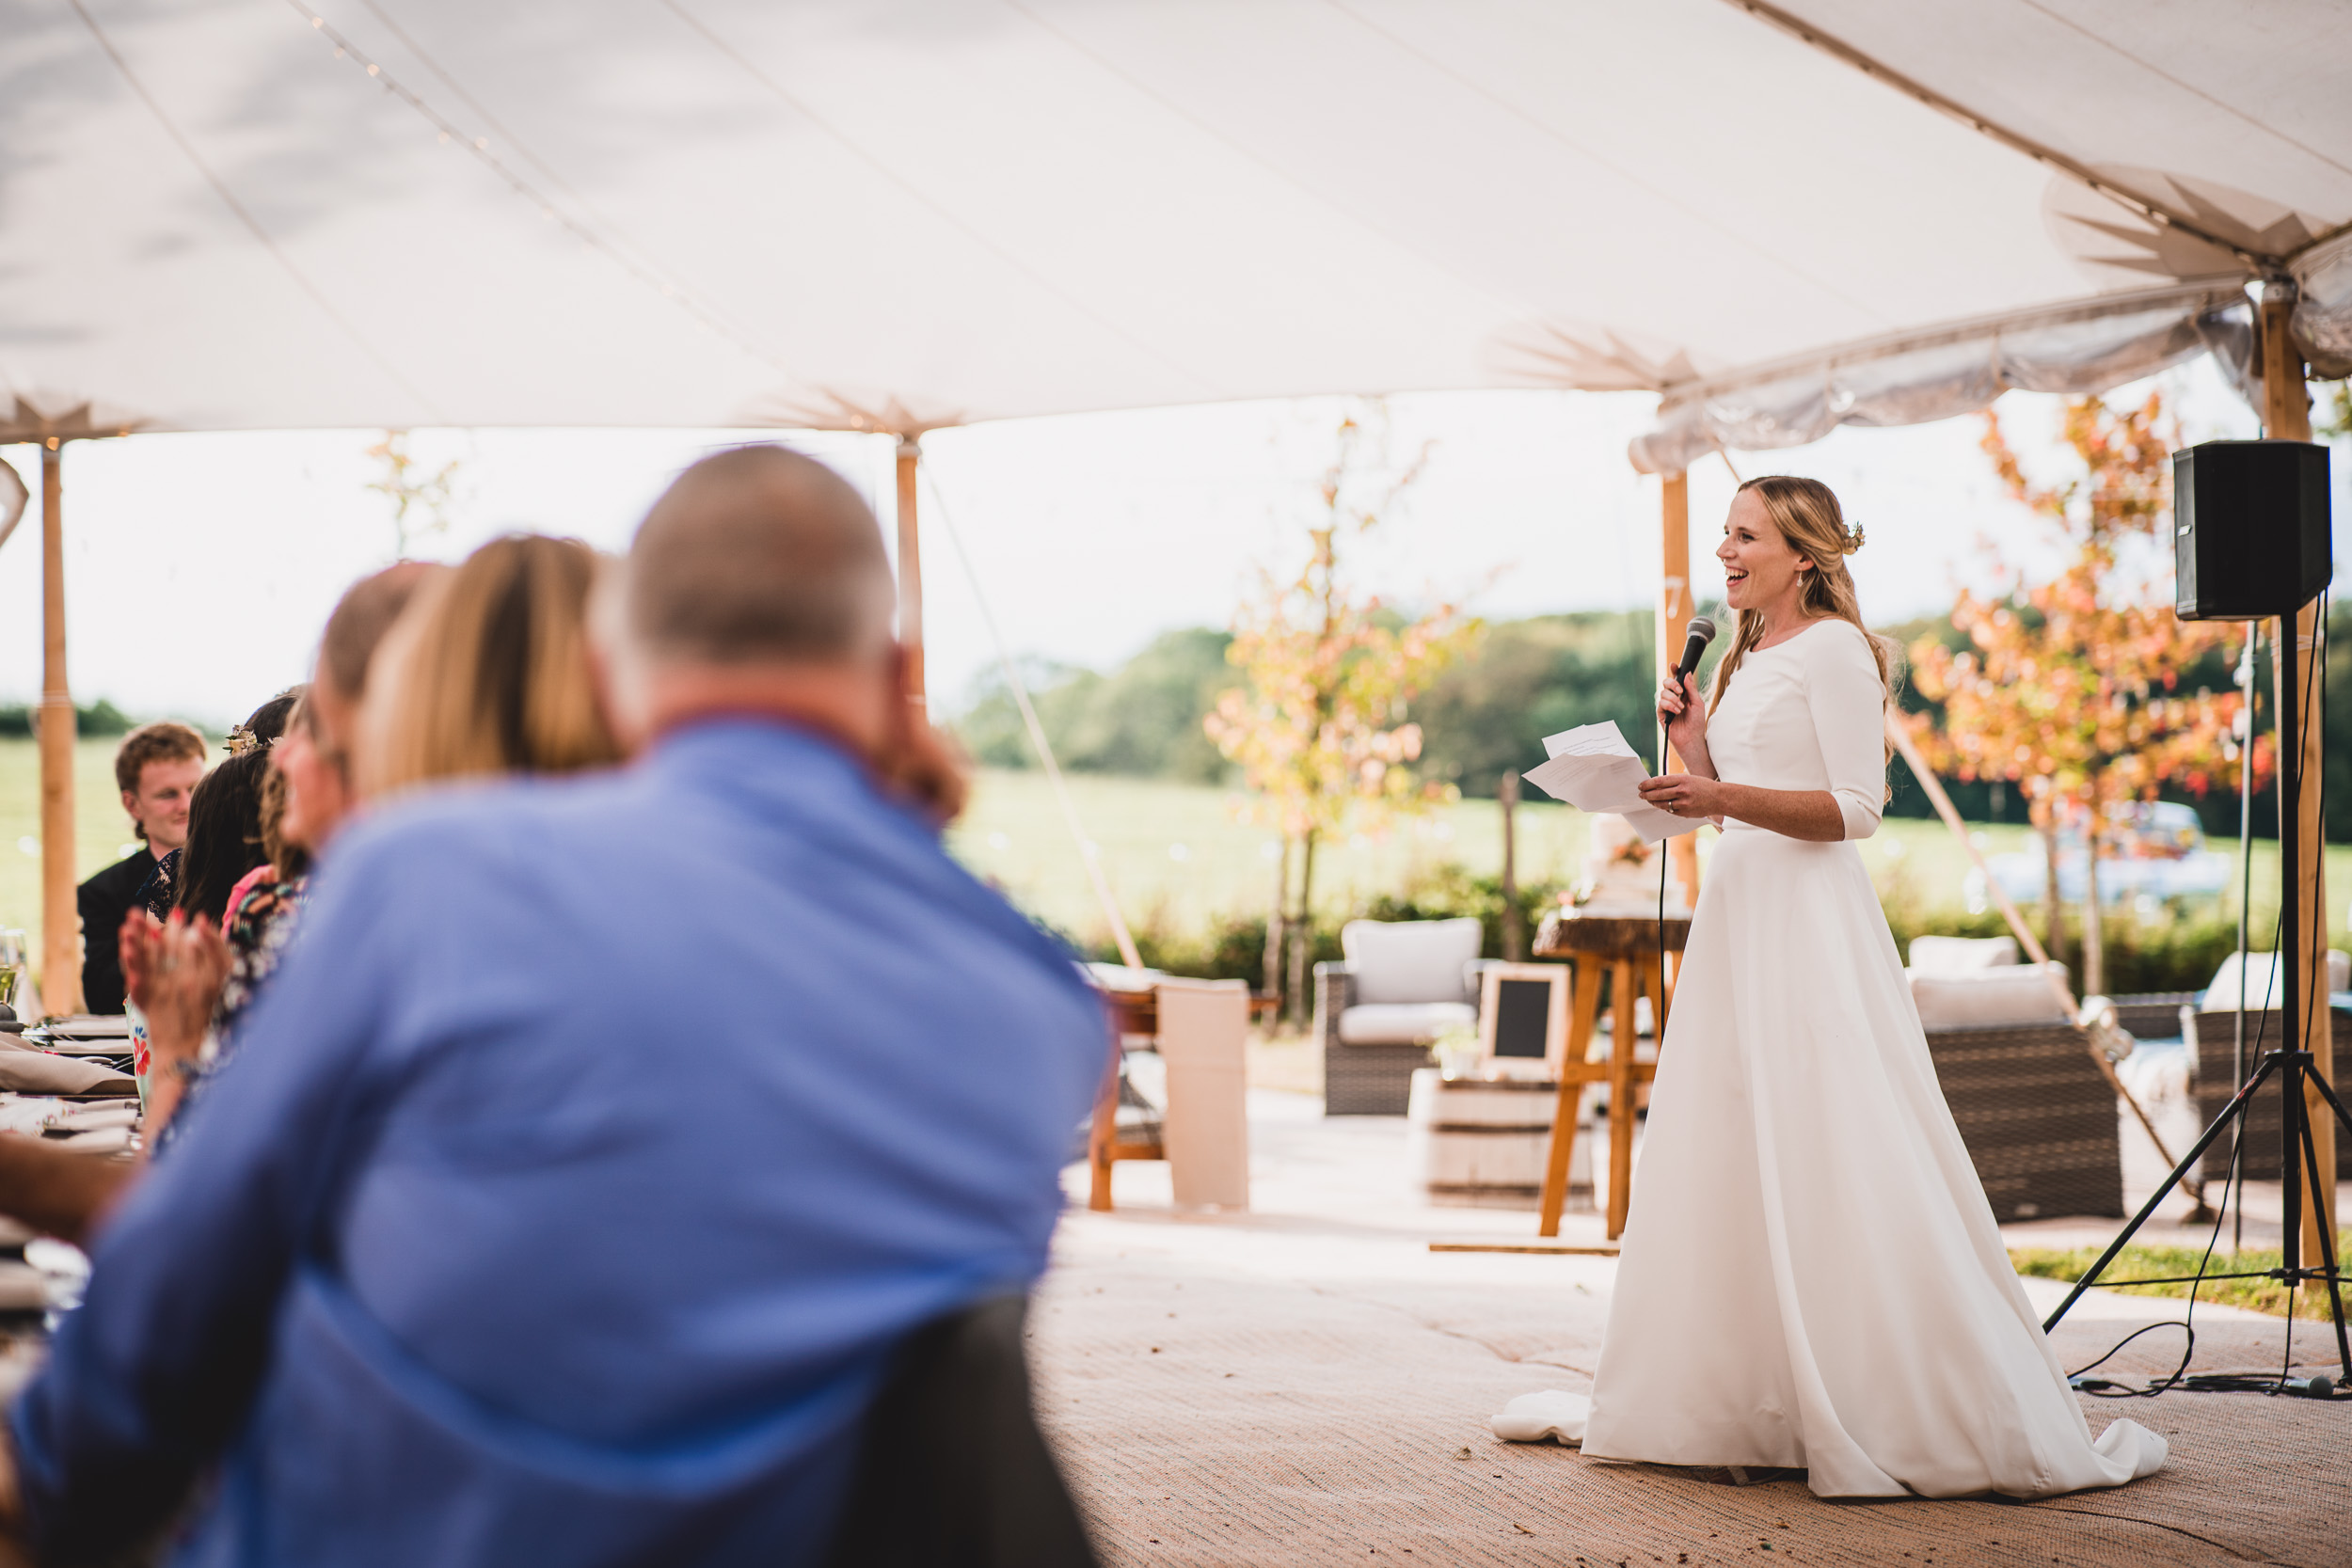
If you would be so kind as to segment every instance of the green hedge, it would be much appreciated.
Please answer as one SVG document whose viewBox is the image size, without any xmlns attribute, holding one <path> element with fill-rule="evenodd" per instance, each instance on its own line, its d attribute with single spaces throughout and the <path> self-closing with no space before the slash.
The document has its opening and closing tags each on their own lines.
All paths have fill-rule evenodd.
<svg viewBox="0 0 2352 1568">
<path fill-rule="evenodd" d="M 2181 914 L 2145 922 L 2118 911 L 2103 924 L 2106 991 L 2113 995 L 2200 990 L 2237 943 L 2234 921 L 2217 914 Z M 1340 958 L 1339 930 L 1345 919 L 1429 920 L 1473 916 L 1483 923 L 1483 956 L 1501 958 L 1503 901 L 1499 878 L 1476 876 L 1449 865 L 1392 895 L 1380 896 L 1349 914 L 1321 913 L 1313 926 L 1311 954 L 1315 962 Z M 1256 988 L 1263 980 L 1265 920 L 1256 916 L 1231 918 L 1199 932 L 1170 931 L 1147 923 L 1132 930 L 1145 964 L 1171 974 L 1212 978 L 1242 978 Z M 2009 932 L 1997 911 L 1972 916 L 1947 910 L 1921 912 L 1900 906 L 1888 911 L 1890 928 L 1901 953 L 1915 935 L 1998 936 Z M 1559 900 L 1560 885 L 1544 881 L 1518 890 L 1525 932 L 1531 942 L 1544 912 Z M 2082 981 L 2080 911 L 2071 911 L 2068 928 L 2071 980 L 2079 994 Z M 1117 951 L 1107 942 L 1078 944 L 1089 958 L 1117 962 Z"/>
<path fill-rule="evenodd" d="M 135 721 L 107 700 L 103 699 L 93 705 L 77 707 L 77 734 L 81 736 L 104 736 L 124 735 L 135 726 Z M 0 706 L 0 737 L 27 738 L 34 735 L 34 710 L 30 705 Z"/>
</svg>

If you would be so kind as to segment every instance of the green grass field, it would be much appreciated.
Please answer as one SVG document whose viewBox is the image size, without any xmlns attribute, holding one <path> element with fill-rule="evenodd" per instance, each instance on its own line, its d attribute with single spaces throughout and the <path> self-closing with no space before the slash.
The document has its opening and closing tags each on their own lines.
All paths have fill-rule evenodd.
<svg viewBox="0 0 2352 1568">
<path fill-rule="evenodd" d="M 2191 1292 L 2191 1284 L 2129 1284 L 2135 1280 L 2195 1280 L 2200 1274 L 2249 1274 L 2281 1267 L 2282 1252 L 2276 1250 L 2233 1253 L 2217 1249 L 2209 1257 L 2199 1247 L 2151 1246 L 2128 1245 L 2101 1277 L 2102 1284 L 2132 1293 L 2185 1299 Z M 2291 1291 L 2279 1280 L 2252 1279 L 2207 1280 L 2195 1288 L 2199 1299 L 2283 1317 L 2289 1315 Z M 2098 1259 L 2104 1248 L 2089 1247 L 2069 1250 L 2010 1249 L 2011 1262 L 2019 1274 L 2072 1282 L 2079 1279 Z M 2337 1239 L 2340 1258 L 2352 1243 L 2352 1231 L 2342 1232 Z M 2308 1297 L 2296 1305 L 2297 1313 L 2310 1314 L 2314 1305 Z M 2327 1310 L 2323 1295 L 2318 1310 Z"/>
<path fill-rule="evenodd" d="M 1130 923 L 1193 931 L 1218 914 L 1262 912 L 1271 900 L 1275 869 L 1270 831 L 1243 820 L 1238 795 L 1212 788 L 1095 775 L 1070 778 L 1075 806 Z M 970 810 L 949 835 L 953 851 L 977 873 L 993 880 L 1025 908 L 1074 934 L 1094 938 L 1105 929 L 1085 867 L 1042 773 L 993 768 L 979 774 Z M 1500 807 L 1490 800 L 1465 800 L 1401 822 L 1381 838 L 1360 837 L 1319 851 L 1316 903 L 1324 913 L 1343 917 L 1378 892 L 1399 892 L 1448 861 L 1486 876 L 1499 870 L 1502 851 Z M 1892 817 L 1861 847 L 1883 897 L 1921 911 L 1961 910 L 1967 854 L 1939 821 Z M 1586 818 L 1558 804 L 1529 802 L 1518 808 L 1518 870 L 1522 881 L 1572 880 L 1581 873 Z M 2352 845 L 2327 851 L 2331 933 L 2344 946 L 2346 899 L 2352 899 Z M 2263 840 L 2256 845 L 2254 909 L 2264 923 L 2277 902 L 2276 845 Z M 1988 855 L 2021 849 L 2030 834 L 2023 827 L 1979 828 Z M 1704 830 L 1699 837 L 1703 862 L 1716 836 Z"/>
</svg>

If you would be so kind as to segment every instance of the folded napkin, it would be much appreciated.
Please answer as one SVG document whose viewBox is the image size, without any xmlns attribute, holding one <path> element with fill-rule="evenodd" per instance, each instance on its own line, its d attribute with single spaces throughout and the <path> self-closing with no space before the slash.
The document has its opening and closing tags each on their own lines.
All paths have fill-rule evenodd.
<svg viewBox="0 0 2352 1568">
<path fill-rule="evenodd" d="M 1581 1444 L 1592 1402 L 1588 1395 L 1551 1390 L 1522 1395 L 1510 1401 L 1502 1412 L 1491 1418 L 1490 1426 L 1496 1436 L 1505 1441 L 1533 1442 L 1552 1438 L 1565 1445 L 1576 1446 Z"/>
<path fill-rule="evenodd" d="M 0 1090 L 44 1095 L 72 1094 L 135 1094 L 137 1085 L 132 1076 L 84 1059 L 51 1054 L 21 1044 L 12 1035 L 0 1034 Z"/>
</svg>

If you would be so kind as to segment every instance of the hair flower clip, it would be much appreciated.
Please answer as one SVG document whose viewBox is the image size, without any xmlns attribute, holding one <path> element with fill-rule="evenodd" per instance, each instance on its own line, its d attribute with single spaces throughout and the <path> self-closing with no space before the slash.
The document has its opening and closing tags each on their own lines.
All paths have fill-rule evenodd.
<svg viewBox="0 0 2352 1568">
<path fill-rule="evenodd" d="M 1865 532 L 1858 523 L 1853 526 L 1841 546 L 1841 553 L 1850 556 L 1860 550 L 1865 544 Z"/>
<path fill-rule="evenodd" d="M 231 728 L 225 737 L 226 748 L 231 757 L 242 756 L 264 746 L 246 725 L 240 724 Z"/>
</svg>

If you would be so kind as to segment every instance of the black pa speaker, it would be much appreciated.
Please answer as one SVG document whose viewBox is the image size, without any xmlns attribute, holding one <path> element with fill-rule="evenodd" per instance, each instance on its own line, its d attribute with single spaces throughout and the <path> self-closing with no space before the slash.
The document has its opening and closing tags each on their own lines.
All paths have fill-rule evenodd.
<svg viewBox="0 0 2352 1568">
<path fill-rule="evenodd" d="M 2173 453 L 2177 615 L 2185 620 L 2248 620 L 2292 614 L 2327 589 L 2332 577 L 2328 450 L 2317 444 L 2282 440 L 2224 440 L 2188 447 Z"/>
</svg>

